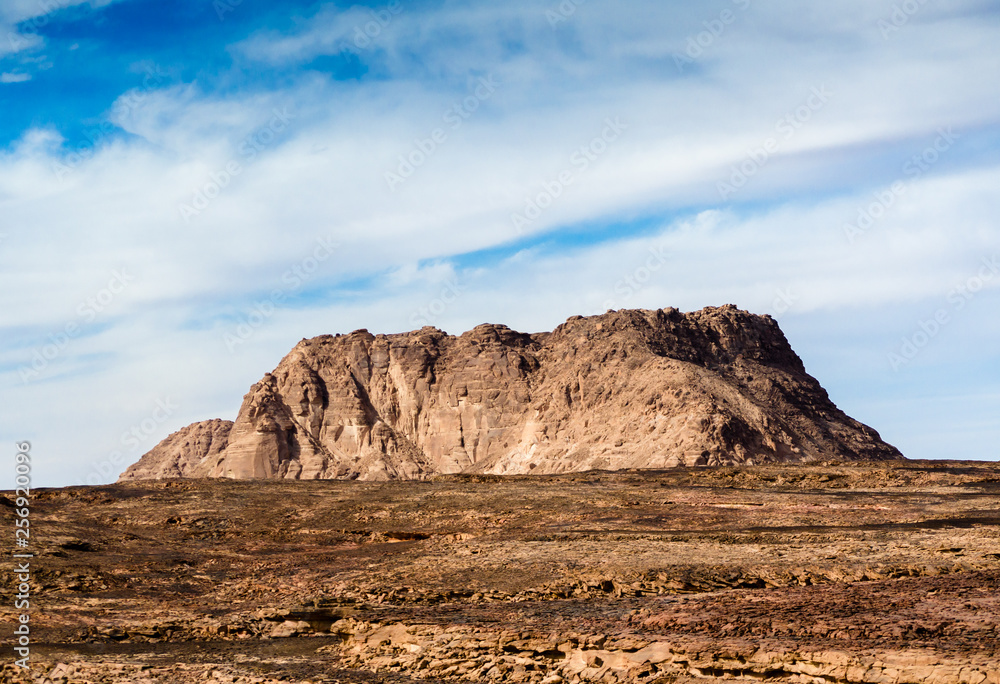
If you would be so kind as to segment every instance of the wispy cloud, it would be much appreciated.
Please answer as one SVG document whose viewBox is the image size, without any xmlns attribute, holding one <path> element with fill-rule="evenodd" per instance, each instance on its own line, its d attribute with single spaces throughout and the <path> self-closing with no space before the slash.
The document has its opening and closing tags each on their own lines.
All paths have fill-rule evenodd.
<svg viewBox="0 0 1000 684">
<path fill-rule="evenodd" d="M 97 9 L 126 0 L 5 0 L 0 7 L 0 58 L 16 55 L 44 46 L 45 42 L 41 34 L 55 21 L 60 12 L 84 5 Z"/>
<path fill-rule="evenodd" d="M 328 3 L 255 20 L 250 2 L 235 8 L 222 25 L 206 3 L 204 33 L 188 23 L 191 57 L 161 51 L 112 63 L 123 75 L 93 115 L 75 117 L 73 92 L 56 107 L 33 91 L 18 107 L 37 107 L 48 123 L 20 129 L 0 155 L 0 306 L 5 307 L 0 372 L 24 398 L 2 435 L 33 431 L 51 443 L 54 483 L 90 472 L 74 460 L 84 442 L 97 458 L 112 448 L 103 442 L 144 416 L 156 395 L 184 398 L 163 434 L 194 418 L 231 415 L 247 386 L 303 336 L 363 327 L 392 333 L 426 321 L 456 333 L 490 319 L 533 331 L 549 328 L 570 315 L 630 306 L 691 308 L 729 302 L 764 313 L 780 312 L 782 324 L 813 345 L 811 358 L 831 375 L 850 377 L 855 355 L 878 349 L 870 368 L 885 372 L 884 354 L 914 329 L 924 311 L 981 260 L 1000 251 L 998 209 L 1000 126 L 998 24 L 981 20 L 982 2 L 928 5 L 885 40 L 878 25 L 894 3 L 868 0 L 810 6 L 722 1 L 696 6 L 643 1 L 624 12 L 620 4 L 591 0 L 554 23 L 545 5 L 519 0 L 509 3 L 392 4 L 342 9 Z M 77 306 L 107 286 L 110 272 L 125 267 L 135 280 L 26 385 L 18 380 L 19 368 L 78 317 Z M 599 137 L 610 119 L 629 127 L 519 231 L 511 221 Z M 222 338 L 276 290 L 289 293 L 245 343 L 229 350 Z M 320 239 L 338 244 L 299 287 L 288 290 L 282 278 Z M 83 397 L 99 384 L 104 402 L 79 401 L 67 410 L 65 439 L 46 429 L 51 396 Z M 384 175 L 408 155 L 422 150 L 439 127 L 448 133 L 402 183 L 388 188 Z M 843 230 L 898 181 L 906 187 L 853 242 Z M 960 332 L 981 342 L 962 357 L 971 365 L 992 357 L 986 336 L 957 322 L 933 341 L 944 350 Z M 944 126 L 960 134 L 926 171 L 909 175 L 906 165 L 934 144 Z M 874 381 L 841 389 L 848 404 L 874 392 L 891 399 L 900 377 L 873 375 Z M 242 20 L 246 27 L 237 38 L 211 49 L 229 59 L 205 68 L 197 52 Z M 697 59 L 680 71 L 674 58 L 705 30 L 713 37 Z M 16 61 L 2 64 L 4 84 L 35 75 L 35 89 L 43 78 Z M 21 27 L 32 3 L 19 2 L 0 14 L 0 23 Z M 832 328 L 869 315 L 879 326 L 849 334 Z M 750 159 L 753 170 L 735 193 L 718 193 Z M 995 306 L 998 292 L 992 281 L 969 307 Z M 916 374 L 940 361 L 930 349 L 905 369 Z M 91 68 L 74 59 L 55 59 L 53 71 Z M 499 84 L 487 99 L 474 95 L 483 78 Z M 86 16 L 73 43 L 89 51 Z M 816 90 L 830 95 L 820 108 L 808 105 Z M 740 13 L 718 30 L 725 9 Z M 758 164 L 772 137 L 780 143 Z"/>
</svg>

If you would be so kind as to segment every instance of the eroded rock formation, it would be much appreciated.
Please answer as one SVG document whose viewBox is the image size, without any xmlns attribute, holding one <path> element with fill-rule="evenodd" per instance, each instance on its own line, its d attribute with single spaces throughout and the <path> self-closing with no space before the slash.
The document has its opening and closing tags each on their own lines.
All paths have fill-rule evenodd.
<svg viewBox="0 0 1000 684">
<path fill-rule="evenodd" d="M 498 474 L 553 473 L 588 470 L 823 460 L 882 460 L 903 458 L 873 430 L 840 412 L 794 352 L 774 320 L 726 306 L 684 314 L 675 309 L 624 310 L 586 318 L 574 316 L 550 333 L 524 334 L 500 325 L 481 325 L 457 337 L 431 327 L 403 334 L 374 335 L 365 330 L 303 340 L 247 394 L 234 424 L 214 421 L 194 424 L 168 437 L 122 475 L 122 479 L 177 477 L 407 479 L 462 472 Z"/>
<path fill-rule="evenodd" d="M 192 424 L 168 436 L 138 462 L 129 468 L 128 475 L 129 479 L 164 479 L 184 477 L 198 470 L 204 462 L 213 460 L 220 456 L 226 448 L 233 422 L 228 420 L 214 419 Z"/>
</svg>

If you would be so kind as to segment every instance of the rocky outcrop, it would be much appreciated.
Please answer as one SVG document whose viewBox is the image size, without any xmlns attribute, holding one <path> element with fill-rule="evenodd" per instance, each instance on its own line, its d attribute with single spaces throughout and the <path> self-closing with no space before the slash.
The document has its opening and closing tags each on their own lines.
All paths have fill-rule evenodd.
<svg viewBox="0 0 1000 684">
<path fill-rule="evenodd" d="M 820 460 L 882 460 L 903 458 L 871 429 L 842 413 L 805 369 L 773 319 L 744 312 L 730 305 L 684 314 L 675 309 L 614 311 L 591 317 L 574 316 L 550 333 L 524 334 L 500 325 L 481 325 L 457 337 L 431 327 L 403 334 L 373 335 L 366 330 L 302 340 L 275 369 L 252 387 L 228 433 L 222 421 L 195 424 L 167 438 L 123 474 L 122 479 L 173 477 L 406 479 L 457 473 L 511 474 Z"/>
<path fill-rule="evenodd" d="M 537 683 L 675 681 L 680 677 L 712 682 L 723 680 L 856 683 L 861 684 L 959 683 L 963 682 L 1000 683 L 1000 675 L 988 665 L 970 662 L 968 658 L 945 658 L 927 648 L 863 654 L 844 649 L 807 649 L 764 647 L 751 641 L 722 642 L 718 639 L 659 640 L 600 634 L 542 634 L 510 630 L 498 633 L 479 629 L 459 629 L 437 625 L 371 624 L 348 619 L 339 621 L 332 628 L 344 641 L 343 645 L 323 647 L 329 651 L 343 653 L 348 666 L 382 672 L 399 673 L 429 681 L 528 681 Z M 284 635 L 296 626 L 287 622 L 275 629 L 276 636 Z"/>
<path fill-rule="evenodd" d="M 128 469 L 129 479 L 164 479 L 184 477 L 203 468 L 206 462 L 213 462 L 226 450 L 233 421 L 214 419 L 192 424 L 168 436 L 138 462 Z"/>
</svg>

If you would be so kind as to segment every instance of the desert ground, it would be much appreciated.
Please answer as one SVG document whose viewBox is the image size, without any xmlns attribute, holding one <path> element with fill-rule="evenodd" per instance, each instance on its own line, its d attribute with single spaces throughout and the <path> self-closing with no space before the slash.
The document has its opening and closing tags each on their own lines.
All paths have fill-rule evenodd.
<svg viewBox="0 0 1000 684">
<path fill-rule="evenodd" d="M 35 491 L 32 504 L 33 583 L 31 672 L 20 671 L 7 656 L 0 677 L 5 682 L 97 683 L 280 682 L 676 682 L 753 681 L 839 683 L 1000 682 L 1000 463 L 895 461 L 871 464 L 825 463 L 584 473 L 544 476 L 439 476 L 422 482 L 167 480 Z M 14 625 L 15 580 L 4 574 L 3 623 Z M 13 528 L 12 492 L 5 492 L 0 506 L 7 528 Z"/>
</svg>

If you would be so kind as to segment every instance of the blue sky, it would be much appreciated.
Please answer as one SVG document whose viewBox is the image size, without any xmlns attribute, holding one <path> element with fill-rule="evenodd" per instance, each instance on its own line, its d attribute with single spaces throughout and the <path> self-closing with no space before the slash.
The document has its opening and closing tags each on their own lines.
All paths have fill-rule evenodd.
<svg viewBox="0 0 1000 684">
<path fill-rule="evenodd" d="M 389 334 L 431 324 L 456 334 L 489 320 L 527 331 L 549 330 L 570 316 L 620 308 L 699 307 L 729 303 L 776 318 L 806 365 L 845 411 L 874 427 L 911 458 L 1000 458 L 998 315 L 1000 308 L 1000 4 L 978 0 L 939 2 L 867 0 L 804 4 L 781 0 L 658 1 L 274 3 L 257 0 L 6 0 L 0 9 L 0 245 L 3 309 L 0 366 L 5 395 L 0 440 L 32 440 L 37 484 L 47 486 L 107 482 L 167 434 L 194 420 L 235 417 L 242 395 L 302 337 L 364 328 Z"/>
</svg>

